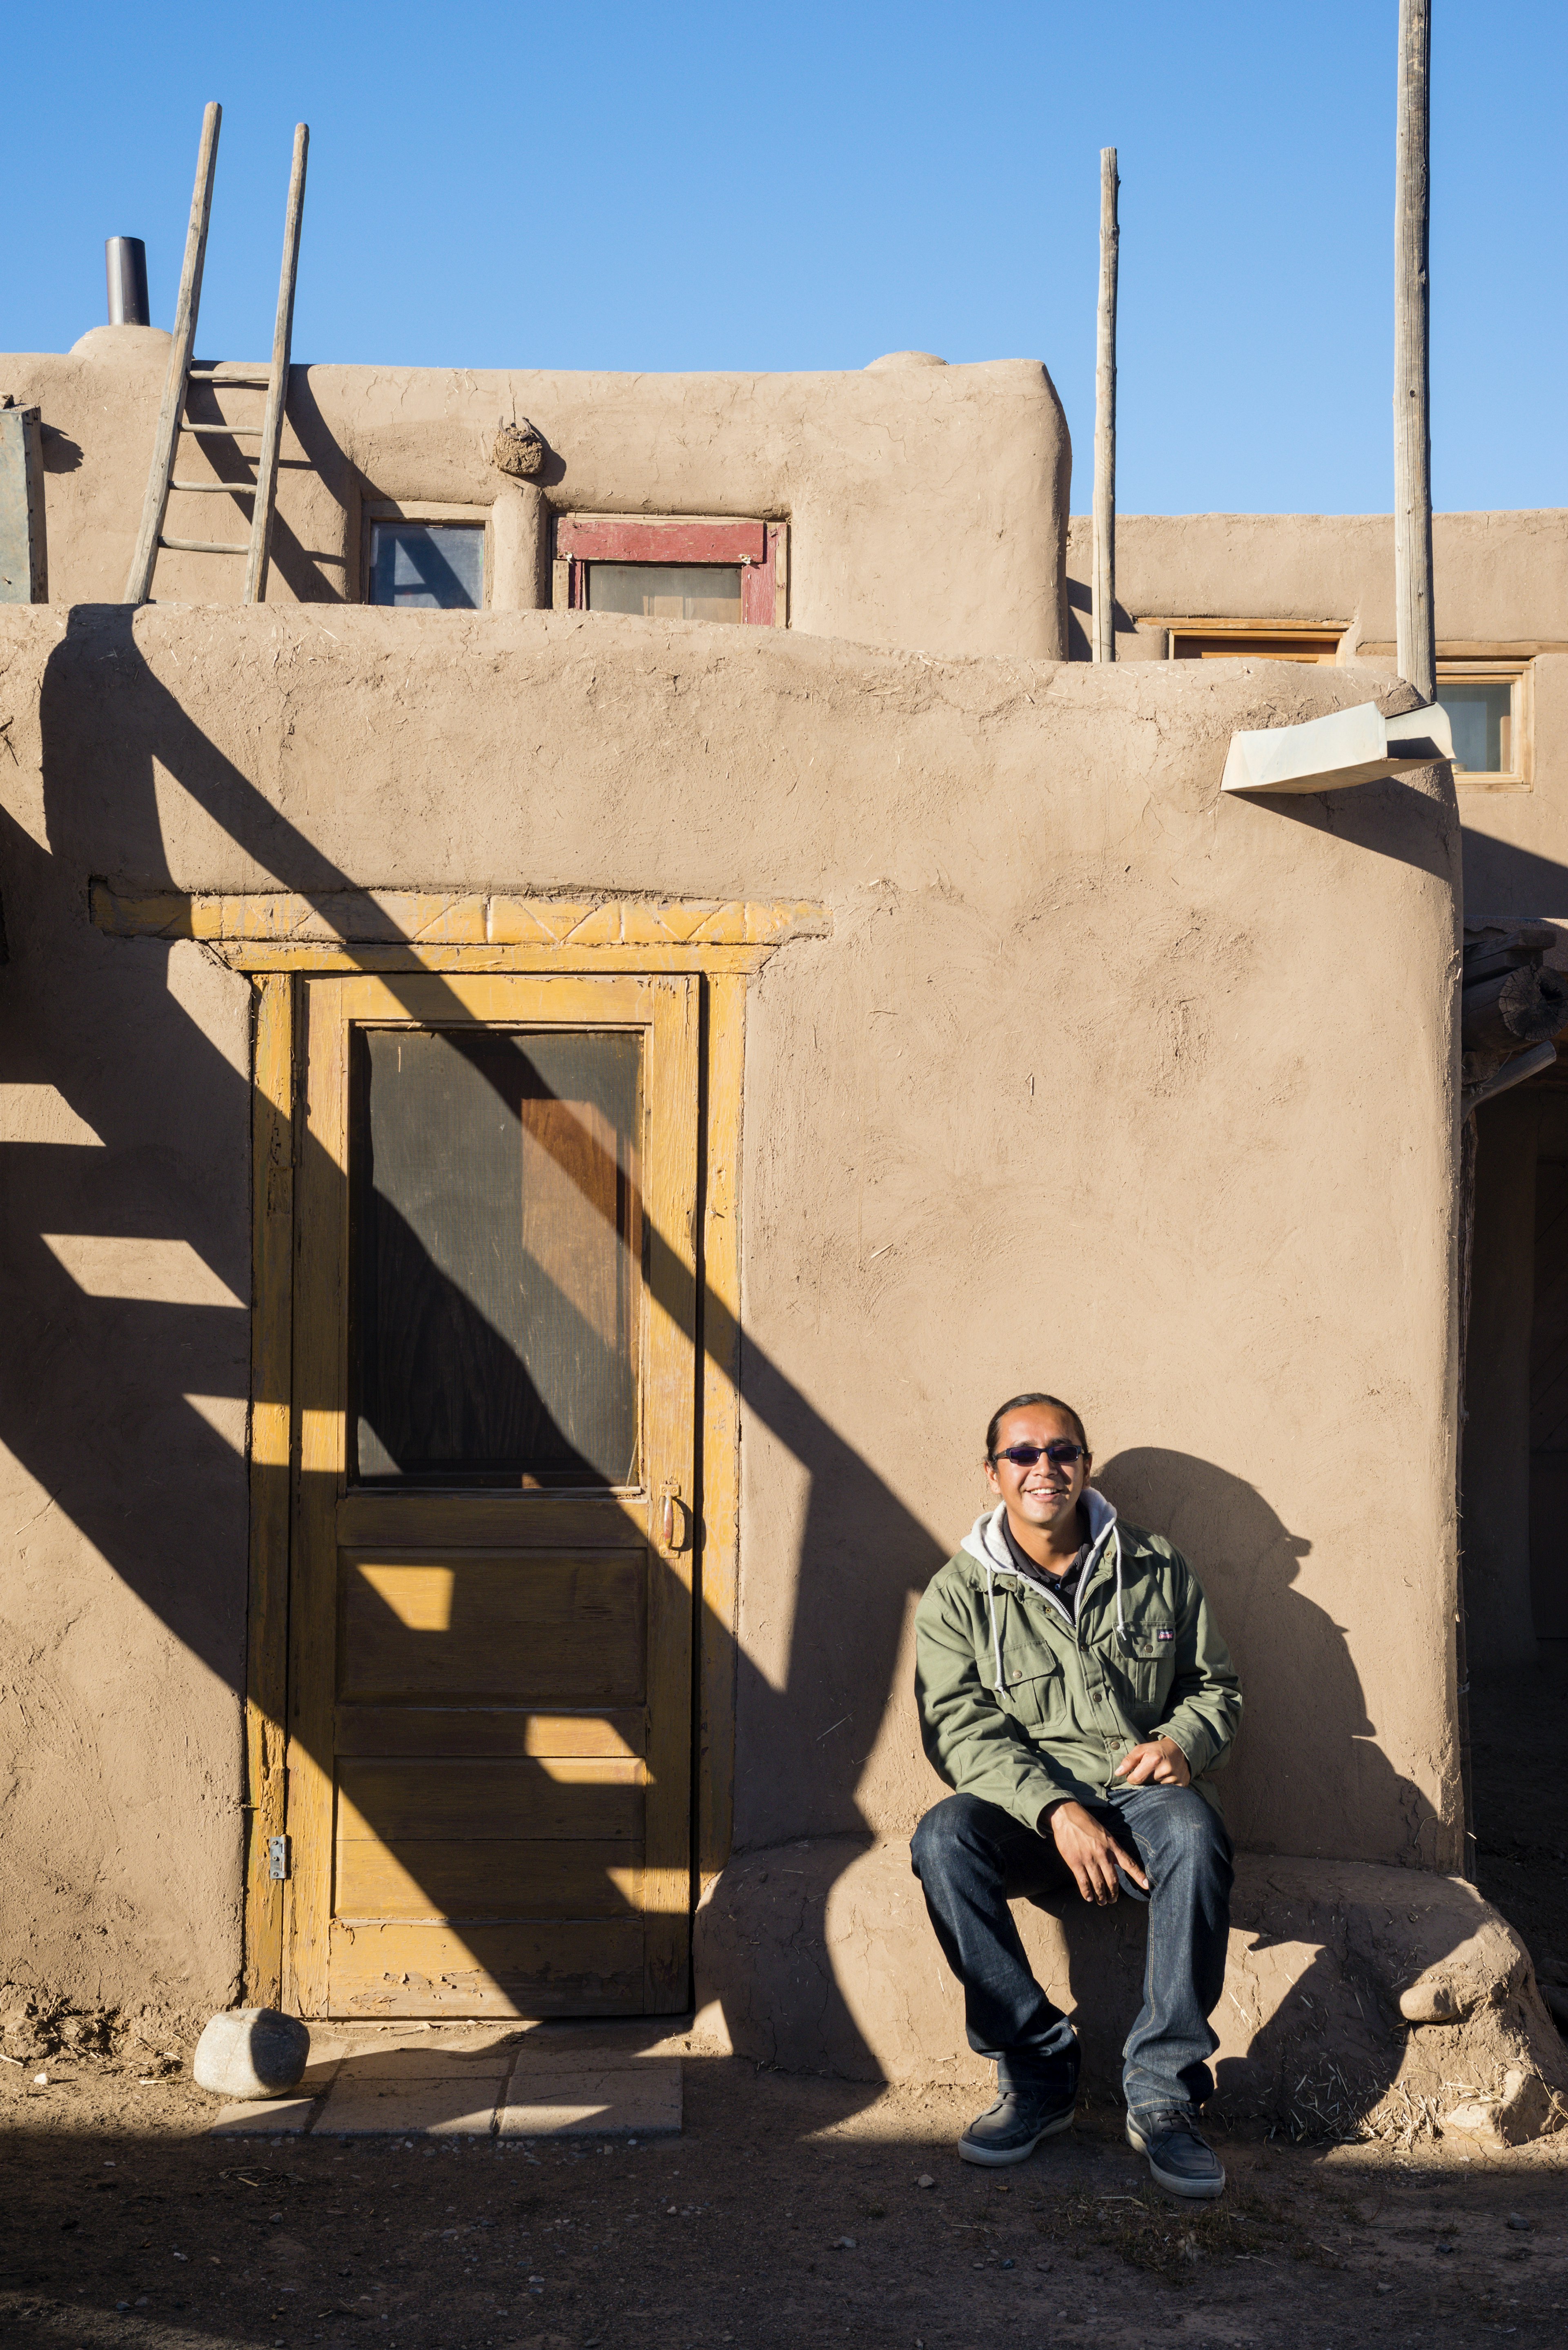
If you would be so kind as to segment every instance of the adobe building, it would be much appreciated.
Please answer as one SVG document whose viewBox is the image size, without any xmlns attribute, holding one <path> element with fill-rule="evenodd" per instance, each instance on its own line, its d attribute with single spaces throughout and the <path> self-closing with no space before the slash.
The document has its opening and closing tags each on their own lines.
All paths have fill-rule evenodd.
<svg viewBox="0 0 1568 2350">
<path fill-rule="evenodd" d="M 1568 1066 L 1556 1066 L 1477 1108 L 1465 1427 L 1465 1571 L 1470 1668 L 1500 1682 L 1543 1656 L 1568 1659 L 1568 1409 L 1560 1386 L 1568 1358 Z M 1545 940 L 1546 968 L 1568 974 L 1568 831 L 1562 788 L 1568 776 L 1568 515 L 1555 512 L 1438 515 L 1434 524 L 1438 690 L 1454 720 L 1467 928 L 1476 950 L 1533 927 Z M 1177 518 L 1122 517 L 1118 525 L 1118 660 L 1290 659 L 1298 662 L 1389 666 L 1394 653 L 1393 534 L 1386 517 L 1206 515 Z M 1070 657 L 1087 658 L 1088 526 L 1073 523 L 1069 556 Z"/>
<path fill-rule="evenodd" d="M 893 355 L 860 372 L 763 377 L 295 368 L 266 602 L 243 608 L 224 556 L 161 554 L 151 604 L 122 603 L 169 338 L 125 326 L 0 364 L 0 391 L 39 411 L 50 600 L 0 610 L 5 1352 L 0 1373 L 0 1731 L 6 1803 L 0 1971 L 90 2002 L 208 2012 L 245 1995 L 343 2020 L 639 2015 L 689 2044 L 865 2078 L 979 2076 L 908 1866 L 908 1835 L 940 1790 L 921 1756 L 910 1692 L 913 1607 L 976 1513 L 984 1422 L 1004 1396 L 1044 1383 L 1081 1407 L 1105 1491 L 1190 1555 L 1241 1662 L 1249 1718 L 1220 1788 L 1241 1858 L 1220 2080 L 1233 2111 L 1438 2112 L 1467 2079 L 1516 2134 L 1549 2123 L 1563 2064 L 1521 1943 L 1466 1882 L 1458 1655 L 1459 974 L 1465 844 L 1552 858 L 1540 789 L 1557 715 L 1558 517 L 1465 517 L 1467 633 L 1525 664 L 1534 770 L 1511 796 L 1448 768 L 1287 800 L 1220 795 L 1231 736 L 1374 702 L 1395 710 L 1384 524 L 1305 525 L 1282 586 L 1278 522 L 1124 525 L 1125 660 L 1079 659 L 1065 422 L 1044 367 Z M 254 393 L 234 366 L 196 393 L 166 536 L 209 544 L 243 534 Z M 1106 2079 L 1141 1929 L 1071 1906 L 1027 1927 Z M 1221 618 L 1336 629 L 1333 660 L 1160 660 L 1158 629 Z M 1495 913 L 1551 912 L 1499 866 Z M 1539 598 L 1491 538 L 1532 547 Z"/>
</svg>

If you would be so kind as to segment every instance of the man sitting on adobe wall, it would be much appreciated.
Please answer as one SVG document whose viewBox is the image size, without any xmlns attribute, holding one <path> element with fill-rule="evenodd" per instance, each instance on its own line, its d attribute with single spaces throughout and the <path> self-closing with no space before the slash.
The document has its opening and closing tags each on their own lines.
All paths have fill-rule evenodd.
<svg viewBox="0 0 1568 2350">
<path fill-rule="evenodd" d="M 999 2097 L 960 2138 L 961 2157 L 983 2165 L 1014 2164 L 1073 2121 L 1079 2063 L 1077 2035 L 1033 1976 L 1008 1901 L 1076 1886 L 1084 1899 L 1105 1906 L 1124 1893 L 1150 1906 L 1145 1999 L 1123 2051 L 1127 2135 L 1164 2189 L 1190 2198 L 1220 2195 L 1225 2172 L 1197 2127 L 1218 2040 L 1208 2021 L 1221 1994 L 1227 1945 L 1232 1853 L 1208 1778 L 1233 1740 L 1242 1707 L 1238 1678 L 1193 1572 L 1165 1538 L 1126 1525 L 1087 1482 L 1092 1460 L 1079 1415 L 1057 1399 L 1032 1392 L 1002 1405 L 987 1430 L 984 1472 L 998 1499 L 927 1589 L 918 1614 L 917 1689 L 926 1754 L 954 1793 L 925 1815 L 911 1844 L 914 1866 L 946 1960 L 964 1988 L 969 2044 L 997 2062 Z"/>
</svg>

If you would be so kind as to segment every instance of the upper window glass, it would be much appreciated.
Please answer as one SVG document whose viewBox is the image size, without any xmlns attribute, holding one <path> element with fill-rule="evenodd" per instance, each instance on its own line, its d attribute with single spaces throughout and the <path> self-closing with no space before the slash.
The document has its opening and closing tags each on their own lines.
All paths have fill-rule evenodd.
<svg viewBox="0 0 1568 2350">
<path fill-rule="evenodd" d="M 481 523 L 422 523 L 389 521 L 371 525 L 369 580 L 370 603 L 415 609 L 480 608 L 483 604 L 484 525 Z"/>
<path fill-rule="evenodd" d="M 1514 773 L 1514 681 L 1511 679 L 1457 680 L 1439 677 L 1438 701 L 1449 716 L 1452 731 L 1456 767 L 1468 773 L 1507 775 Z"/>
<path fill-rule="evenodd" d="M 741 567 L 595 562 L 586 565 L 587 608 L 653 618 L 692 619 L 741 624 L 742 615 Z"/>
<path fill-rule="evenodd" d="M 1245 658 L 1313 663 L 1334 663 L 1342 631 L 1332 627 L 1217 627 L 1213 625 L 1171 623 L 1170 628 L 1170 657 L 1174 660 Z"/>
</svg>

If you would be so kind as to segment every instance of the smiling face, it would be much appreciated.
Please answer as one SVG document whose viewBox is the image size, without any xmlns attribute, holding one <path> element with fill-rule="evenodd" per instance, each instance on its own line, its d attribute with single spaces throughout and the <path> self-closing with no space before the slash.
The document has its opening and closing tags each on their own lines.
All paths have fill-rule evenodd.
<svg viewBox="0 0 1568 2350">
<path fill-rule="evenodd" d="M 1053 1550 L 1075 1550 L 1079 1543 L 1077 1507 L 1089 1477 L 1091 1461 L 1085 1451 L 1070 1467 L 1059 1466 L 1044 1457 L 1025 1468 L 1002 1457 L 1008 1447 L 1024 1444 L 1040 1447 L 1060 1440 L 1077 1445 L 1079 1434 L 1069 1415 L 1053 1407 L 1033 1404 L 1006 1414 L 996 1434 L 997 1457 L 984 1464 L 988 1482 L 1000 1500 L 1004 1501 L 1014 1534 L 1030 1549 L 1043 1538 Z"/>
</svg>

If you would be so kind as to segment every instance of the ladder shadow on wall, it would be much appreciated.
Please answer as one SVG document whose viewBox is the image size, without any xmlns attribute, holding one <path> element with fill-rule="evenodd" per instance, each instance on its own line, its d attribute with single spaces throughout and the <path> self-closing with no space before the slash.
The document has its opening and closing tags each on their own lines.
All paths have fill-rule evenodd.
<svg viewBox="0 0 1568 2350">
<path fill-rule="evenodd" d="M 0 1149 L 13 1204 L 16 1288 L 35 1339 L 0 1363 L 0 1435 L 38 1488 L 156 1617 L 238 1700 L 245 1687 L 244 1558 L 249 1505 L 243 1451 L 250 1382 L 251 1245 L 246 1182 L 213 1183 L 212 1169 L 249 1167 L 252 1090 L 232 978 L 190 953 L 180 985 L 207 990 L 198 1015 L 172 991 L 177 958 L 166 941 L 109 940 L 90 927 L 85 898 L 90 879 L 181 888 L 165 854 L 159 794 L 183 792 L 234 847 L 231 869 L 311 897 L 357 887 L 196 725 L 141 659 L 130 607 L 74 607 L 46 669 L 41 695 L 43 802 L 36 831 L 4 818 L 4 885 L 13 954 L 0 1011 L 6 1080 L 52 1087 L 94 1140 L 26 1142 Z M 742 1397 L 748 1418 L 796 1457 L 809 1482 L 785 1688 L 738 1655 L 742 1768 L 765 1750 L 756 1818 L 737 1821 L 737 1850 L 788 1835 L 868 1836 L 849 1759 L 822 1749 L 820 1725 L 890 1692 L 907 1607 L 943 1561 L 941 1546 L 784 1373 L 742 1332 Z M 171 1301 L 92 1292 L 73 1276 L 44 1232 L 100 1245 L 164 1243 L 193 1268 L 192 1295 Z M 146 1721 L 134 1703 L 117 1725 L 111 1691 L 100 1731 L 105 1756 L 144 1745 Z M 111 1790 L 81 1825 L 87 1844 L 119 1845 Z M 82 1700 L 60 1659 L 39 1668 L 65 1719 Z M 728 1648 L 732 1627 L 708 1614 L 699 1637 Z M 173 1722 L 173 1736 L 222 1737 L 219 1724 Z M 846 2009 L 832 2034 L 840 2044 L 859 2041 Z"/>
</svg>

